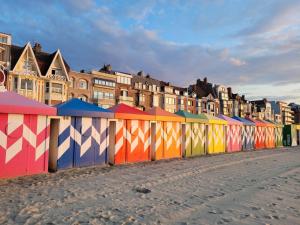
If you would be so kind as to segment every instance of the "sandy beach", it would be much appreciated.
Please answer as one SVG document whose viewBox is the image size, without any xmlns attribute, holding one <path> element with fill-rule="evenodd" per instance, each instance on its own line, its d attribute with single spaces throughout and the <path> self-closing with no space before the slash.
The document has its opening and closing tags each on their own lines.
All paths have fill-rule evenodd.
<svg viewBox="0 0 300 225">
<path fill-rule="evenodd" d="M 75 169 L 49 174 L 0 181 L 0 224 L 294 224 L 300 224 L 300 148 L 283 149 L 258 151 L 202 157 L 188 159 L 164 161 L 112 167 L 98 167 Z"/>
</svg>

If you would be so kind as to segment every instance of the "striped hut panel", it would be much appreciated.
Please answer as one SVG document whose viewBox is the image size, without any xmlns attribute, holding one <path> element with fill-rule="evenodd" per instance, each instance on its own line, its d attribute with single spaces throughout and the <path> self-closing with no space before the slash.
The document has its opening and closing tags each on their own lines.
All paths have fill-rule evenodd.
<svg viewBox="0 0 300 225">
<path fill-rule="evenodd" d="M 187 123 L 186 125 L 185 136 L 185 156 L 187 157 L 192 156 L 192 125 L 191 123 Z"/>
<path fill-rule="evenodd" d="M 143 144 L 144 145 L 143 152 L 143 157 L 145 161 L 150 161 L 151 159 L 151 126 L 150 121 L 142 121 L 144 125 L 143 126 L 144 139 Z"/>
<path fill-rule="evenodd" d="M 181 147 L 182 138 L 181 135 L 181 124 L 177 122 L 174 122 L 173 125 L 174 130 L 173 137 L 174 142 L 176 142 L 176 151 L 174 153 L 174 157 L 180 157 L 182 156 Z"/>
<path fill-rule="evenodd" d="M 214 145 L 214 153 L 221 153 L 225 152 L 224 134 L 224 126 L 216 124 L 214 124 L 213 127 L 214 127 L 213 131 Z"/>
<path fill-rule="evenodd" d="M 207 141 L 208 139 L 207 148 L 207 153 L 210 154 L 214 154 L 214 141 L 213 132 L 214 134 L 213 129 L 213 124 L 209 124 L 208 127 L 208 134 L 207 134 L 208 136 Z"/>
<path fill-rule="evenodd" d="M 225 143 L 227 151 L 230 152 L 232 149 L 232 127 L 233 129 L 232 125 L 227 125 L 226 130 L 226 143 Z"/>
<path fill-rule="evenodd" d="M 205 124 L 193 123 L 193 128 L 192 133 L 193 139 L 192 137 L 193 145 L 192 152 L 194 156 L 199 155 L 205 154 L 204 153 L 204 146 L 205 132 L 204 134 Z"/>
<path fill-rule="evenodd" d="M 94 130 L 93 128 L 94 133 L 99 133 L 99 136 L 98 141 L 95 140 L 97 148 L 96 155 L 96 164 L 102 164 L 107 163 L 108 159 L 108 155 L 109 137 L 109 129 L 108 131 L 109 124 L 108 120 L 100 117 L 99 122 L 97 122 L 97 126 L 99 124 L 99 129 L 98 127 L 94 125 L 93 126 Z M 92 135 L 93 137 L 95 136 L 93 135 Z"/>
<path fill-rule="evenodd" d="M 115 164 L 122 164 L 126 162 L 126 139 L 130 137 L 126 137 L 127 133 L 126 132 L 126 120 L 118 120 L 116 123 L 116 132 L 115 145 L 115 149 L 114 158 Z"/>
<path fill-rule="evenodd" d="M 165 141 L 164 157 L 167 158 L 173 158 L 174 156 L 174 151 L 176 151 L 176 142 L 173 137 L 175 130 L 174 132 L 173 122 L 165 122 Z"/>
<path fill-rule="evenodd" d="M 155 152 L 154 156 L 155 160 L 159 160 L 164 158 L 165 138 L 166 135 L 164 131 L 164 122 L 158 121 L 156 123 L 155 144 L 154 142 L 155 148 Z"/>
<path fill-rule="evenodd" d="M 127 120 L 126 123 L 126 162 L 134 162 L 139 161 L 140 154 L 139 153 L 139 121 L 137 120 Z"/>
<path fill-rule="evenodd" d="M 25 175 L 27 172 L 27 151 L 23 148 L 24 143 L 23 138 L 23 130 L 24 115 L 8 114 L 10 115 L 4 114 L 0 114 L 0 161 L 1 168 L 0 173 L 0 177 L 11 177 L 21 175 Z"/>
<path fill-rule="evenodd" d="M 71 117 L 64 117 L 60 119 L 59 128 L 58 143 L 58 147 L 57 168 L 60 169 L 69 168 L 73 167 L 73 162 L 74 154 L 73 150 L 74 142 L 74 129 L 71 129 Z M 71 134 L 72 131 L 72 136 Z"/>
</svg>

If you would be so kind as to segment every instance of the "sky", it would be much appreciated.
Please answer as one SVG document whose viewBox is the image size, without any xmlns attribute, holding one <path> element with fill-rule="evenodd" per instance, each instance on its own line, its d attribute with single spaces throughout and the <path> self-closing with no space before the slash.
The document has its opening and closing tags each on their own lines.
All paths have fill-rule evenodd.
<svg viewBox="0 0 300 225">
<path fill-rule="evenodd" d="M 245 94 L 248 99 L 260 99 L 264 97 L 270 100 L 279 100 L 300 103 L 300 0 L 171 0 L 142 0 L 138 1 L 130 0 L 123 1 L 103 0 L 0 0 L 0 32 L 13 34 L 13 43 L 22 46 L 29 42 L 39 42 L 45 51 L 53 52 L 57 49 L 61 50 L 64 57 L 73 70 L 89 69 L 100 69 L 104 64 L 111 64 L 114 70 L 135 73 L 141 70 L 153 77 L 161 80 L 168 81 L 175 85 L 186 86 L 206 77 L 214 84 L 222 84 L 232 87 L 234 92 Z"/>
</svg>

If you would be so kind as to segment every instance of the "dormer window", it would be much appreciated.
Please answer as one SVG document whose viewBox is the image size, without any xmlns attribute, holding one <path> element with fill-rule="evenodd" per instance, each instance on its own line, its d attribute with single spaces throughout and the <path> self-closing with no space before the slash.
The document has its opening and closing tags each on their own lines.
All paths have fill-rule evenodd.
<svg viewBox="0 0 300 225">
<path fill-rule="evenodd" d="M 62 70 L 60 69 L 52 69 L 51 74 L 53 75 L 57 75 L 61 76 L 62 74 Z"/>
</svg>

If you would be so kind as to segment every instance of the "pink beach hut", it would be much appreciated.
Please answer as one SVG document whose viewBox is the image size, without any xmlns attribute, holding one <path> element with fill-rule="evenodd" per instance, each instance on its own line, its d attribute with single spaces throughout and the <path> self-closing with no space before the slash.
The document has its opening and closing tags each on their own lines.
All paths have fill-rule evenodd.
<svg viewBox="0 0 300 225">
<path fill-rule="evenodd" d="M 241 151 L 242 149 L 242 135 L 243 123 L 237 120 L 231 118 L 224 115 L 219 115 L 219 118 L 224 120 L 228 122 L 228 124 L 226 127 L 226 152 L 234 152 Z"/>
</svg>

